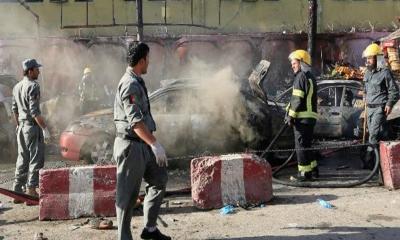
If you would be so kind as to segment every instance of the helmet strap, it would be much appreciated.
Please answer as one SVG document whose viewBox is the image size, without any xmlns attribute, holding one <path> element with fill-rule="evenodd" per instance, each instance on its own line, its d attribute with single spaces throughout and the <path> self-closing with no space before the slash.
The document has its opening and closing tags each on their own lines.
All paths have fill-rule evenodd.
<svg viewBox="0 0 400 240">
<path fill-rule="evenodd" d="M 310 72 L 311 71 L 311 67 L 309 65 L 302 61 L 300 61 L 301 70 L 304 72 Z"/>
</svg>

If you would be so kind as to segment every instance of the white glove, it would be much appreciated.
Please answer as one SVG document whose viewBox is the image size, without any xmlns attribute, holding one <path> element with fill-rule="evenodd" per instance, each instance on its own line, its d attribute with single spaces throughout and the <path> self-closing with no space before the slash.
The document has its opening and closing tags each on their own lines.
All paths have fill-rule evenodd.
<svg viewBox="0 0 400 240">
<path fill-rule="evenodd" d="M 50 133 L 47 127 L 43 129 L 42 128 L 43 133 L 44 141 L 46 144 L 50 142 Z"/>
<path fill-rule="evenodd" d="M 157 141 L 149 146 L 151 147 L 151 148 L 156 158 L 156 160 L 157 164 L 161 167 L 168 166 L 168 163 L 165 151 L 161 144 Z"/>
</svg>

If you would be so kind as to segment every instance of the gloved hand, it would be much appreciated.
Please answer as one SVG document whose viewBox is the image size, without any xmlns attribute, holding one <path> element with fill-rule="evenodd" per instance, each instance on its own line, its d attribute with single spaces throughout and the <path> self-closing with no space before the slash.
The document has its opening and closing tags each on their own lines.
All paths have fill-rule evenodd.
<svg viewBox="0 0 400 240">
<path fill-rule="evenodd" d="M 41 130 L 43 131 L 44 142 L 47 144 L 50 142 L 50 133 L 47 127 Z"/>
<path fill-rule="evenodd" d="M 157 164 L 161 167 L 166 167 L 168 166 L 168 162 L 165 151 L 161 144 L 157 141 L 149 146 L 151 147 L 151 148 L 156 158 L 156 160 Z"/>
<path fill-rule="evenodd" d="M 289 126 L 293 126 L 294 120 L 291 116 L 287 115 L 285 117 L 285 123 Z"/>
</svg>

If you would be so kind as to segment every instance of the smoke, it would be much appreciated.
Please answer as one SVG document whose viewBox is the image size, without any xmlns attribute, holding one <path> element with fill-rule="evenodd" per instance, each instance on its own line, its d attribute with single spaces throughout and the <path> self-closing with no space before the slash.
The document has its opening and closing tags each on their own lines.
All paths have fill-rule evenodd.
<svg viewBox="0 0 400 240">
<path fill-rule="evenodd" d="M 192 79 L 192 84 L 196 85 L 195 89 L 182 91 L 179 96 L 174 96 L 177 101 L 169 105 L 162 105 L 162 101 L 152 103 L 152 111 L 156 117 L 158 127 L 157 134 L 165 145 L 170 145 L 169 149 L 179 150 L 185 148 L 185 153 L 190 152 L 216 151 L 225 152 L 231 150 L 237 150 L 243 143 L 258 137 L 247 121 L 249 105 L 241 94 L 241 89 L 253 57 L 246 57 L 253 50 L 248 46 L 244 48 L 238 42 L 227 45 L 218 52 L 212 43 L 202 48 L 197 46 L 192 48 L 190 52 L 190 64 L 183 66 L 178 66 L 177 73 L 167 67 L 175 60 L 163 45 L 152 44 L 151 49 L 151 64 L 148 75 L 144 76 L 145 80 L 149 80 L 149 89 L 154 90 L 159 87 L 159 81 L 170 76 L 179 75 L 183 77 Z M 8 20 L 7 30 L 0 30 L 21 33 L 27 38 L 17 38 L 6 40 L 0 40 L 0 72 L 16 75 L 18 80 L 22 79 L 22 71 L 21 62 L 27 58 L 35 58 L 43 64 L 39 78 L 42 96 L 42 111 L 50 126 L 54 135 L 65 128 L 67 124 L 80 115 L 79 106 L 78 85 L 82 78 L 84 67 L 90 67 L 96 88 L 97 102 L 99 108 L 111 107 L 116 87 L 126 68 L 126 51 L 124 47 L 116 44 L 96 44 L 90 45 L 86 42 L 73 41 L 65 36 L 37 38 L 36 26 L 34 21 L 22 21 L 17 19 L 25 19 L 28 13 L 22 12 L 13 16 L 16 20 Z M 40 36 L 51 36 L 45 29 L 41 27 Z M 174 101 L 172 97 L 164 101 Z"/>
<path fill-rule="evenodd" d="M 160 109 L 159 105 L 162 105 L 163 101 L 155 101 L 152 105 L 152 110 L 155 118 L 158 126 L 157 135 L 169 150 L 173 148 L 174 152 L 167 152 L 171 155 L 180 155 L 188 151 L 197 153 L 208 152 L 218 152 L 239 151 L 243 149 L 243 143 L 249 142 L 258 137 L 251 126 L 247 123 L 248 111 L 248 103 L 241 92 L 241 87 L 246 79 L 240 79 L 234 72 L 233 68 L 228 64 L 219 65 L 214 63 L 206 62 L 200 60 L 196 58 L 192 58 L 190 63 L 185 72 L 185 77 L 192 79 L 185 83 L 193 87 L 174 93 L 170 93 L 171 99 L 163 99 L 167 102 L 167 106 L 172 106 L 171 109 Z M 170 121 L 164 121 L 167 114 L 174 114 L 176 122 Z M 172 102 L 172 97 L 176 101 Z"/>
</svg>

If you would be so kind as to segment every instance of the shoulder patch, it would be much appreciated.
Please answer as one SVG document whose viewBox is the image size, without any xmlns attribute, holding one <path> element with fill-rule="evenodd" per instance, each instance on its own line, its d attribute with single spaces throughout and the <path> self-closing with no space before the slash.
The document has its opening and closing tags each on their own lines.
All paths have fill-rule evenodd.
<svg viewBox="0 0 400 240">
<path fill-rule="evenodd" d="M 129 100 L 130 104 L 135 104 L 137 102 L 137 98 L 136 95 L 129 95 Z"/>
</svg>

